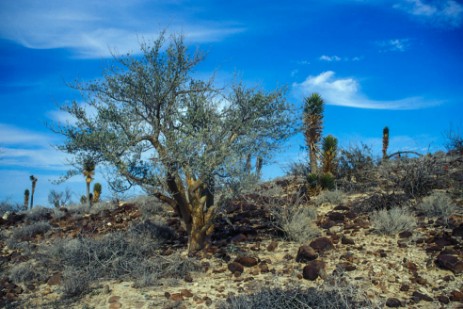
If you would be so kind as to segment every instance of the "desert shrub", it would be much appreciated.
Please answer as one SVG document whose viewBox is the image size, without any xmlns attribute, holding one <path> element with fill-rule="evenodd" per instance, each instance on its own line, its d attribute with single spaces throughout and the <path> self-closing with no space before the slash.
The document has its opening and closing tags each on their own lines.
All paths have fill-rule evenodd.
<svg viewBox="0 0 463 309">
<path fill-rule="evenodd" d="M 8 277 L 16 284 L 28 282 L 35 280 L 44 280 L 45 274 L 37 269 L 37 265 L 33 265 L 32 261 L 28 261 L 15 265 L 10 269 Z"/>
<path fill-rule="evenodd" d="M 418 197 L 426 195 L 434 189 L 442 188 L 446 186 L 442 173 L 443 168 L 439 160 L 426 156 L 424 157 L 416 158 L 412 159 L 406 158 L 384 162 L 379 170 L 386 182 L 386 186 L 392 189 L 398 189 L 403 190 L 404 193 L 412 197 Z"/>
<path fill-rule="evenodd" d="M 0 217 L 2 216 L 7 212 L 17 212 L 23 209 L 22 205 L 12 203 L 8 200 L 2 200 L 4 201 L 0 201 Z"/>
<path fill-rule="evenodd" d="M 43 221 L 39 222 L 38 222 L 28 225 L 14 229 L 11 237 L 13 241 L 21 241 L 28 240 L 30 239 L 36 235 L 40 234 L 44 234 L 51 229 L 51 225 L 47 222 Z"/>
<path fill-rule="evenodd" d="M 289 240 L 295 241 L 299 243 L 305 243 L 311 240 L 320 235 L 320 231 L 315 223 L 317 216 L 316 211 L 311 208 L 300 208 L 288 210 L 280 219 L 281 221 L 281 228 L 282 228 Z"/>
<path fill-rule="evenodd" d="M 98 239 L 84 238 L 57 241 L 48 251 L 48 256 L 56 266 L 64 269 L 63 277 L 66 283 L 65 294 L 69 296 L 77 296 L 87 292 L 91 283 L 97 279 L 127 279 L 134 280 L 138 286 L 154 285 L 161 277 L 170 277 L 181 278 L 185 276 L 187 272 L 200 269 L 198 264 L 175 253 L 167 257 L 160 256 L 157 252 L 160 244 L 164 241 L 163 237 L 171 238 L 173 234 L 166 229 L 155 224 L 146 222 L 135 226 L 126 232 L 119 232 L 106 235 Z"/>
<path fill-rule="evenodd" d="M 131 227 L 129 231 L 137 235 L 143 236 L 147 236 L 152 239 L 155 239 L 165 241 L 171 241 L 177 239 L 177 235 L 173 229 L 167 226 L 157 223 L 152 222 L 148 220 L 143 221 L 143 222 L 136 224 Z"/>
<path fill-rule="evenodd" d="M 375 193 L 357 203 L 352 206 L 352 210 L 357 213 L 369 213 L 371 212 L 385 209 L 388 210 L 395 207 L 402 207 L 409 206 L 409 198 L 404 194 L 392 193 L 388 194 L 384 193 Z"/>
<path fill-rule="evenodd" d="M 26 211 L 26 222 L 32 222 L 43 221 L 51 219 L 53 213 L 53 209 L 40 206 L 36 206 L 30 210 Z"/>
<path fill-rule="evenodd" d="M 315 201 L 316 205 L 320 206 L 321 205 L 325 203 L 329 203 L 334 205 L 338 205 L 342 203 L 346 196 L 344 192 L 339 190 L 336 190 L 332 191 L 324 191 L 320 193 L 320 194 Z"/>
<path fill-rule="evenodd" d="M 156 215 L 161 214 L 165 211 L 164 210 L 162 204 L 157 198 L 150 196 L 140 196 L 132 200 L 130 200 L 130 203 L 133 203 L 137 205 L 139 209 L 142 216 L 142 218 L 147 219 L 151 218 Z"/>
<path fill-rule="evenodd" d="M 423 198 L 422 202 L 418 204 L 418 210 L 425 215 L 428 216 L 442 217 L 447 218 L 453 214 L 456 209 L 456 205 L 454 204 L 452 200 L 446 193 L 440 192 L 435 192 L 428 196 Z"/>
<path fill-rule="evenodd" d="M 459 155 L 463 154 L 463 137 L 458 130 L 450 129 L 445 133 L 446 141 L 445 146 L 448 152 L 452 154 L 459 154 Z"/>
<path fill-rule="evenodd" d="M 341 149 L 339 153 L 338 173 L 338 177 L 347 180 L 346 184 L 352 184 L 352 182 L 359 183 L 367 183 L 372 181 L 372 171 L 375 166 L 372 154 L 371 148 L 363 143 L 359 145 L 351 146 L 346 149 Z"/>
<path fill-rule="evenodd" d="M 218 305 L 218 309 L 237 309 L 241 308 L 258 309 L 309 309 L 314 308 L 327 309 L 340 308 L 338 309 L 363 308 L 368 308 L 368 302 L 364 300 L 356 300 L 355 293 L 343 293 L 343 291 L 333 289 L 331 290 L 323 290 L 320 288 L 311 288 L 305 289 L 297 287 L 287 289 L 277 288 L 269 288 L 267 287 L 251 295 L 232 296 Z"/>
<path fill-rule="evenodd" d="M 403 208 L 396 207 L 388 210 L 384 209 L 374 212 L 370 215 L 370 220 L 376 232 L 382 234 L 393 235 L 405 231 L 409 231 L 413 229 L 416 225 L 416 219 L 411 212 Z"/>
</svg>

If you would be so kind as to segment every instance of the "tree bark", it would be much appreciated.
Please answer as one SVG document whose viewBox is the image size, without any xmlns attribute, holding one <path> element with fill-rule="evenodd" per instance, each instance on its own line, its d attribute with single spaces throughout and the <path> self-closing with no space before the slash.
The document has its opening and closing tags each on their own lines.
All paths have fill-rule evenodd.
<svg viewBox="0 0 463 309">
<path fill-rule="evenodd" d="M 317 148 L 315 145 L 309 145 L 309 156 L 311 171 L 311 173 L 316 174 L 318 173 L 317 156 L 317 152 L 316 154 Z"/>
</svg>

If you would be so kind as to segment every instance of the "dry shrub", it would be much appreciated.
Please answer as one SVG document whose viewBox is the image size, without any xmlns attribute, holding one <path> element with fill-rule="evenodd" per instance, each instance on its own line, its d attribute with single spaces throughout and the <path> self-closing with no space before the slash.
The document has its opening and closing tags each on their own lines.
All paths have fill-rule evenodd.
<svg viewBox="0 0 463 309">
<path fill-rule="evenodd" d="M 435 192 L 428 196 L 423 198 L 422 202 L 417 207 L 420 212 L 427 216 L 436 217 L 442 217 L 447 219 L 449 217 L 454 213 L 457 208 L 450 197 L 446 193 L 440 192 Z"/>
<path fill-rule="evenodd" d="M 390 193 L 392 194 L 380 193 L 375 193 L 370 196 L 364 199 L 360 202 L 353 205 L 352 210 L 357 213 L 369 213 L 375 211 L 386 209 L 387 210 L 396 207 L 408 207 L 409 203 L 409 198 L 404 194 Z"/>
<path fill-rule="evenodd" d="M 370 220 L 376 232 L 382 234 L 392 235 L 397 234 L 404 231 L 409 231 L 413 230 L 416 226 L 416 219 L 411 212 L 403 208 L 396 207 L 388 210 L 384 209 L 374 212 L 370 215 Z"/>
<path fill-rule="evenodd" d="M 322 191 L 318 196 L 315 201 L 316 205 L 319 206 L 325 203 L 328 203 L 334 205 L 338 205 L 342 203 L 346 197 L 345 193 L 344 192 L 339 190 L 334 190 L 336 191 Z"/>
<path fill-rule="evenodd" d="M 34 280 L 45 280 L 45 274 L 38 269 L 37 265 L 34 265 L 31 261 L 27 261 L 13 266 L 9 271 L 9 277 L 13 282 L 17 284 L 30 282 Z"/>
<path fill-rule="evenodd" d="M 12 233 L 11 240 L 16 241 L 23 241 L 28 240 L 39 234 L 44 234 L 50 230 L 51 226 L 48 222 L 42 221 L 41 222 L 37 222 L 32 224 L 21 227 L 15 228 Z"/>
</svg>

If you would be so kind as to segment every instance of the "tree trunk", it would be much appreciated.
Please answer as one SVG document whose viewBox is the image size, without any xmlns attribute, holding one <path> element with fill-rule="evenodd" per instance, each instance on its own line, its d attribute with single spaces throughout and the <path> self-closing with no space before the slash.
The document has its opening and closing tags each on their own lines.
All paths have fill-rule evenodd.
<svg viewBox="0 0 463 309">
<path fill-rule="evenodd" d="M 317 156 L 317 152 L 316 154 L 317 148 L 315 145 L 309 145 L 309 157 L 310 163 L 311 173 L 316 174 L 318 173 Z"/>
<path fill-rule="evenodd" d="M 88 209 L 91 209 L 92 202 L 90 194 L 90 182 L 88 181 L 86 181 L 86 187 L 87 195 L 87 199 Z"/>
</svg>

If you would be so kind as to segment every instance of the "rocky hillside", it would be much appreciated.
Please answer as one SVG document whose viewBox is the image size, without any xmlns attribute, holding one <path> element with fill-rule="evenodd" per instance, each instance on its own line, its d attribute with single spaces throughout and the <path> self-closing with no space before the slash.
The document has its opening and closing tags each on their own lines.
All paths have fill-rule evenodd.
<svg viewBox="0 0 463 309">
<path fill-rule="evenodd" d="M 392 307 L 415 308 L 463 308 L 463 158 L 459 155 L 441 155 L 414 159 L 391 160 L 366 171 L 351 170 L 339 177 L 337 190 L 329 191 L 310 186 L 302 176 L 289 176 L 262 184 L 254 190 L 227 202 L 217 219 L 210 247 L 201 256 L 191 257 L 186 256 L 186 236 L 177 216 L 169 207 L 147 197 L 121 203 L 100 203 L 88 212 L 81 206 L 53 209 L 39 207 L 27 212 L 5 213 L 0 220 L 1 238 L 0 306 L 6 308 L 377 308 Z"/>
</svg>

